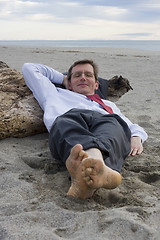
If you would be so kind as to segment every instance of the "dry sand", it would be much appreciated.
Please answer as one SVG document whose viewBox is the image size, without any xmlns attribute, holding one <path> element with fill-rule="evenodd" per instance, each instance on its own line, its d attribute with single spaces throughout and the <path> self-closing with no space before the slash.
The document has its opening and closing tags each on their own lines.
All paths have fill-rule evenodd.
<svg viewBox="0 0 160 240">
<path fill-rule="evenodd" d="M 47 133 L 21 139 L 15 138 L 9 138 L 0 141 L 0 182 L 1 186 L 0 199 L 0 239 L 15 240 L 26 240 L 30 239 L 37 240 L 53 240 L 66 239 L 81 240 L 85 239 L 90 240 L 119 240 L 123 239 L 136 240 L 159 239 L 160 229 L 160 136 L 160 109 L 159 105 L 160 101 L 160 81 L 159 76 L 160 52 L 141 51 L 122 49 L 80 48 L 42 48 L 10 47 L 0 46 L 0 60 L 7 63 L 11 67 L 21 72 L 22 65 L 26 62 L 34 62 L 46 64 L 62 72 L 66 71 L 72 62 L 78 59 L 87 58 L 91 58 L 99 64 L 99 68 L 100 76 L 108 78 L 118 75 L 128 78 L 133 88 L 133 90 L 123 96 L 117 103 L 123 113 L 133 122 L 135 122 L 144 127 L 149 136 L 148 140 L 144 145 L 144 153 L 140 156 L 132 157 L 128 157 L 124 165 L 122 173 L 123 178 L 122 183 L 117 189 L 111 191 L 103 190 L 102 189 L 96 192 L 92 199 L 84 201 L 65 196 L 69 186 L 68 174 L 64 167 L 59 165 L 51 158 L 48 146 L 48 135 Z"/>
</svg>

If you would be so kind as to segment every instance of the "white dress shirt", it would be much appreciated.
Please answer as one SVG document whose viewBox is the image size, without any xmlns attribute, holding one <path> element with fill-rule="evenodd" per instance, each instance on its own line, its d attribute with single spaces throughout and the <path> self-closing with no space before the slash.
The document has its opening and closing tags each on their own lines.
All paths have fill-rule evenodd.
<svg viewBox="0 0 160 240">
<path fill-rule="evenodd" d="M 33 93 L 34 96 L 43 110 L 44 112 L 44 123 L 49 132 L 56 118 L 74 108 L 81 109 L 86 109 L 95 111 L 99 112 L 103 114 L 108 114 L 108 112 L 102 108 L 102 106 L 83 95 L 69 90 L 56 87 L 54 84 L 62 84 L 63 80 L 63 74 L 47 66 L 40 64 L 29 63 L 25 63 L 23 66 L 22 72 L 27 85 Z M 119 108 L 112 102 L 107 100 L 102 100 L 105 104 L 112 108 L 113 112 L 121 117 L 127 124 L 131 131 L 131 136 L 139 136 L 142 140 L 143 143 L 146 140 L 148 136 L 144 129 L 138 125 L 133 123 L 121 113 Z"/>
</svg>

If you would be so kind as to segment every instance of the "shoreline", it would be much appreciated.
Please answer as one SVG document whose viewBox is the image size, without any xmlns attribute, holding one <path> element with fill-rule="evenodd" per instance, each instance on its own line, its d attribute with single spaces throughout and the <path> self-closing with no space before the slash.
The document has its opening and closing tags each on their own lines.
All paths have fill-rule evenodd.
<svg viewBox="0 0 160 240">
<path fill-rule="evenodd" d="M 78 48 L 81 47 L 94 47 L 103 48 L 101 47 L 108 48 L 121 48 L 125 49 L 126 48 L 136 50 L 145 50 L 156 51 L 160 51 L 160 40 L 95 40 L 91 39 L 93 40 L 0 40 L 0 46 L 4 45 L 11 46 L 18 46 L 43 47 L 43 46 L 50 47 L 69 47 L 73 48 L 74 47 Z"/>
</svg>

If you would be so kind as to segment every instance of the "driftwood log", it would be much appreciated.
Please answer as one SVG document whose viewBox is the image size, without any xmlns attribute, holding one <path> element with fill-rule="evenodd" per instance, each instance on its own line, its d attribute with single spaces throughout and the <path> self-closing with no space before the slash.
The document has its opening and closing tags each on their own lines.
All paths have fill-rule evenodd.
<svg viewBox="0 0 160 240">
<path fill-rule="evenodd" d="M 43 113 L 37 102 L 34 98 L 31 92 L 26 85 L 22 74 L 11 68 L 4 62 L 0 61 L 0 101 L 1 105 L 0 112 L 0 140 L 9 137 L 24 137 L 33 135 L 38 133 L 42 133 L 47 131 L 44 125 L 43 120 Z M 121 76 L 116 76 L 109 80 L 108 81 L 108 88 L 107 99 L 113 101 L 117 101 L 121 96 L 133 88 L 129 85 L 129 81 Z"/>
</svg>

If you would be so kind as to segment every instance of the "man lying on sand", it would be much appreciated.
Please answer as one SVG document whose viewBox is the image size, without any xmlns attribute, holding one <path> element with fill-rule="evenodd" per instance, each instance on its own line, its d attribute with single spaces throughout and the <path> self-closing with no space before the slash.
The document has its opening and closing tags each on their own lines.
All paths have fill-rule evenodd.
<svg viewBox="0 0 160 240">
<path fill-rule="evenodd" d="M 23 75 L 26 83 L 33 93 L 44 112 L 44 122 L 49 132 L 49 147 L 54 158 L 63 161 L 66 165 L 71 177 L 71 185 L 67 195 L 85 199 L 92 196 L 95 191 L 100 188 L 113 189 L 117 187 L 121 182 L 121 170 L 124 160 L 129 154 L 133 156 L 141 154 L 143 150 L 142 144 L 147 138 L 146 132 L 139 126 L 133 123 L 121 113 L 115 104 L 110 101 L 98 99 L 98 96 L 94 94 L 99 85 L 98 80 L 98 73 L 97 66 L 92 60 L 82 60 L 74 63 L 70 68 L 66 76 L 49 67 L 41 64 L 25 63 L 23 67 Z M 62 84 L 66 89 L 56 87 L 55 84 Z"/>
</svg>

